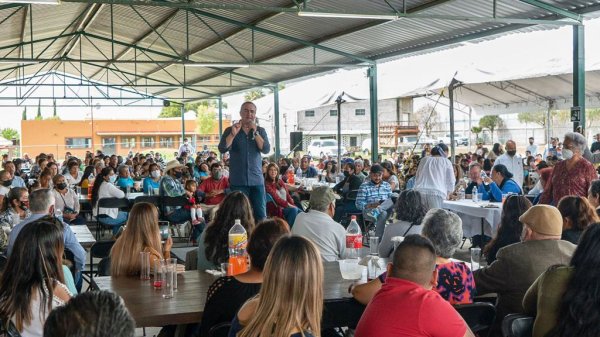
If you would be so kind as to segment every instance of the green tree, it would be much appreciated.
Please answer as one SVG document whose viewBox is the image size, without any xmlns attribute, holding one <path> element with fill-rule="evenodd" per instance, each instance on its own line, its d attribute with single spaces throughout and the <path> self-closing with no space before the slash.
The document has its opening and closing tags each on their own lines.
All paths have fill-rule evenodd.
<svg viewBox="0 0 600 337">
<path fill-rule="evenodd" d="M 46 118 L 48 120 L 60 120 L 60 118 L 57 114 L 56 100 L 54 98 L 53 103 L 53 116 Z"/>
<path fill-rule="evenodd" d="M 547 112 L 541 111 L 535 112 L 522 112 L 518 114 L 517 118 L 520 123 L 531 123 L 539 125 L 545 130 L 549 123 L 547 116 Z M 557 114 L 555 111 L 551 111 L 550 116 L 552 117 Z M 546 133 L 544 133 L 544 144 L 546 141 Z"/>
<path fill-rule="evenodd" d="M 0 131 L 0 135 L 7 140 L 20 139 L 20 137 L 19 133 L 16 129 L 10 128 L 5 128 L 1 130 Z"/>
<path fill-rule="evenodd" d="M 586 122 L 585 129 L 590 131 L 592 127 L 598 126 L 598 122 L 600 121 L 600 109 L 587 109 L 585 114 Z M 570 110 L 559 110 L 554 112 L 557 119 L 562 123 L 571 123 L 570 116 Z"/>
<path fill-rule="evenodd" d="M 414 121 L 418 125 L 420 130 L 425 130 L 427 136 L 430 136 L 432 130 L 438 128 L 440 122 L 439 113 L 435 110 L 433 106 L 428 104 L 419 109 L 413 113 Z"/>
<path fill-rule="evenodd" d="M 38 104 L 37 114 L 35 118 L 35 120 L 43 120 L 43 117 L 41 113 L 41 99 L 39 99 Z"/>
<path fill-rule="evenodd" d="M 481 127 L 477 126 L 473 126 L 470 131 L 476 135 L 475 141 L 476 143 L 479 139 L 479 134 L 483 131 Z"/>
<path fill-rule="evenodd" d="M 27 120 L 27 107 L 25 106 L 23 111 L 22 114 L 22 120 Z"/>
<path fill-rule="evenodd" d="M 158 118 L 164 118 L 181 117 L 181 107 L 179 103 L 173 103 L 168 107 L 163 107 L 160 114 L 159 114 Z M 196 116 L 198 113 L 198 108 L 202 106 L 209 106 L 218 107 L 218 100 L 204 100 L 199 102 L 193 103 L 185 103 L 184 108 L 185 112 L 192 111 L 196 112 Z M 224 107 L 227 107 L 227 104 L 223 104 Z"/>
<path fill-rule="evenodd" d="M 503 122 L 501 118 L 497 115 L 489 115 L 481 118 L 479 122 L 479 126 L 484 129 L 489 129 L 491 134 L 491 141 L 493 144 L 493 138 L 494 140 L 493 134 L 495 129 L 503 125 Z"/>
<path fill-rule="evenodd" d="M 245 101 L 254 101 L 267 95 L 273 93 L 274 90 L 273 87 L 268 87 L 267 89 L 263 88 L 254 89 L 249 91 L 244 94 L 244 97 Z M 285 85 L 281 83 L 278 86 L 279 91 L 285 89 Z"/>
<path fill-rule="evenodd" d="M 196 122 L 197 126 L 195 132 L 201 135 L 211 134 L 214 132 L 217 121 L 216 114 L 216 110 L 214 106 L 210 106 L 200 106 L 197 111 L 197 115 Z"/>
</svg>

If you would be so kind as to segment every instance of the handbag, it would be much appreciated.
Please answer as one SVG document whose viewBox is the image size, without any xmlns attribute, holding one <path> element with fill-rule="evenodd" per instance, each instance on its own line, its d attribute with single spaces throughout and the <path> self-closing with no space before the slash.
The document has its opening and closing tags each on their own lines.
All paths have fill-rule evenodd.
<svg viewBox="0 0 600 337">
<path fill-rule="evenodd" d="M 66 205 L 65 199 L 64 198 L 60 192 L 59 194 L 60 196 L 63 201 L 64 206 L 63 213 L 64 214 L 76 214 L 77 212 L 72 208 Z"/>
</svg>

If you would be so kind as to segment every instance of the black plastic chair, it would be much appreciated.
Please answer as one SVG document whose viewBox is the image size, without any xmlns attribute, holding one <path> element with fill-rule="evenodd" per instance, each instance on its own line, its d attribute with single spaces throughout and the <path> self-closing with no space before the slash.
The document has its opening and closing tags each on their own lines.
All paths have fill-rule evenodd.
<svg viewBox="0 0 600 337">
<path fill-rule="evenodd" d="M 366 306 L 351 298 L 345 298 L 347 299 L 326 300 L 324 303 L 321 329 L 330 329 L 346 327 L 353 329 L 355 329 L 366 307 Z"/>
<path fill-rule="evenodd" d="M 231 327 L 231 322 L 222 322 L 211 327 L 208 333 L 208 337 L 227 337 L 229 333 L 229 331 Z"/>
<path fill-rule="evenodd" d="M 160 206 L 160 197 L 158 196 L 144 195 L 143 195 L 136 197 L 134 200 L 134 204 L 142 202 L 145 202 L 150 203 L 158 207 Z"/>
<path fill-rule="evenodd" d="M 89 279 L 89 284 L 95 286 L 93 279 L 96 276 L 101 276 L 99 270 L 99 264 L 98 266 L 98 270 L 94 271 L 94 263 L 93 258 L 102 259 L 109 257 L 110 253 L 115 241 L 109 240 L 111 241 L 97 241 L 90 249 L 90 269 L 88 273 Z"/>
<path fill-rule="evenodd" d="M 103 258 L 98 264 L 98 276 L 110 276 L 110 273 L 111 257 L 110 256 Z"/>
<path fill-rule="evenodd" d="M 478 303 L 455 305 L 454 308 L 463 318 L 472 331 L 472 332 L 476 333 L 490 328 L 494 321 L 496 314 L 496 309 L 494 305 L 490 303 L 484 302 L 478 302 Z"/>
<path fill-rule="evenodd" d="M 98 240 L 100 235 L 99 235 L 102 230 L 106 229 L 107 225 L 102 224 L 102 217 L 99 213 L 99 208 L 108 208 L 129 209 L 129 203 L 128 199 L 124 198 L 102 198 L 98 200 L 96 207 L 97 220 L 96 233 L 96 239 Z M 124 222 L 118 225 L 126 224 L 126 221 L 122 221 Z"/>
<path fill-rule="evenodd" d="M 534 317 L 523 315 L 525 314 L 508 314 L 503 320 L 501 328 L 503 337 L 532 337 L 532 332 L 534 320 Z"/>
</svg>

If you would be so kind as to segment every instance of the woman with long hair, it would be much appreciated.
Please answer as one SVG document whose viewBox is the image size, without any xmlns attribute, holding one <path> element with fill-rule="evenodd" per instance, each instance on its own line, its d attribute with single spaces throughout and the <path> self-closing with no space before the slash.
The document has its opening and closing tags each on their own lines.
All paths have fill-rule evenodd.
<svg viewBox="0 0 600 337">
<path fill-rule="evenodd" d="M 157 260 L 170 258 L 170 251 L 173 243 L 171 237 L 166 240 L 163 248 L 161 244 L 161 237 L 158 222 L 158 209 L 152 204 L 144 202 L 140 202 L 135 204 L 132 208 L 125 228 L 115 243 L 111 250 L 111 276 L 135 276 L 140 274 L 141 263 L 140 258 L 140 252 L 150 252 L 151 266 Z"/>
<path fill-rule="evenodd" d="M 112 167 L 107 166 L 99 173 L 95 180 L 92 191 L 91 202 L 93 210 L 93 215 L 97 217 L 99 222 L 105 225 L 112 226 L 113 235 L 115 236 L 119 232 L 120 228 L 127 220 L 127 212 L 121 211 L 117 208 L 97 208 L 96 206 L 99 199 L 104 198 L 124 198 L 125 194 L 123 191 L 114 185 L 117 177 Z"/>
<path fill-rule="evenodd" d="M 588 191 L 588 200 L 590 203 L 595 209 L 597 214 L 600 216 L 600 180 L 594 180 L 590 185 L 590 187 Z"/>
<path fill-rule="evenodd" d="M 3 200 L 0 216 L 0 225 L 3 227 L 9 227 L 6 229 L 11 229 L 15 226 L 22 220 L 30 216 L 32 214 L 29 210 L 29 194 L 27 189 L 23 187 L 13 187 Z"/>
<path fill-rule="evenodd" d="M 269 216 L 284 217 L 288 223 L 291 227 L 294 224 L 297 214 L 301 212 L 299 208 L 295 206 L 294 201 L 287 187 L 287 186 L 279 176 L 279 169 L 275 163 L 269 163 L 266 168 L 265 181 L 265 188 L 266 194 L 270 196 L 273 200 L 267 203 L 267 212 Z"/>
<path fill-rule="evenodd" d="M 320 336 L 320 328 L 323 305 L 323 267 L 317 247 L 307 239 L 299 236 L 282 237 L 275 245 L 266 261 L 262 285 L 259 295 L 253 299 L 245 303 L 233 320 L 229 336 L 246 337 L 266 337 L 270 336 L 285 337 L 307 337 Z"/>
<path fill-rule="evenodd" d="M 394 191 L 398 189 L 399 185 L 399 181 L 396 175 L 396 171 L 394 166 L 391 162 L 387 161 L 383 162 L 381 165 L 383 169 L 383 177 L 382 175 L 383 180 L 389 183 L 392 191 Z"/>
<path fill-rule="evenodd" d="M 89 184 L 91 179 L 93 179 L 95 170 L 95 166 L 89 165 L 85 167 L 81 180 L 78 185 L 82 188 L 89 188 Z"/>
<path fill-rule="evenodd" d="M 236 219 L 240 219 L 242 225 L 250 236 L 255 224 L 250 202 L 246 196 L 240 191 L 234 191 L 225 197 L 214 218 L 202 233 L 199 240 L 198 261 L 198 270 L 219 269 L 221 263 L 227 262 L 229 254 L 228 251 L 228 234 Z"/>
<path fill-rule="evenodd" d="M 563 231 L 561 239 L 571 242 L 577 246 L 580 237 L 585 229 L 591 224 L 600 221 L 600 220 L 594 208 L 585 197 L 572 195 L 563 197 L 559 202 L 557 207 L 563 218 Z"/>
<path fill-rule="evenodd" d="M 263 272 L 268 255 L 278 239 L 290 233 L 289 226 L 282 218 L 270 218 L 259 222 L 249 238 L 247 251 L 250 258 L 250 269 L 245 273 L 233 276 L 225 276 L 218 279 L 210 286 L 207 294 L 207 298 L 200 326 L 200 336 L 208 336 L 210 329 L 217 324 L 224 322 L 231 322 L 234 317 L 242 305 L 249 299 L 258 294 L 263 280 Z"/>
<path fill-rule="evenodd" d="M 533 206 L 525 196 L 511 195 L 506 200 L 503 207 L 499 226 L 498 227 L 496 236 L 484 247 L 483 252 L 486 258 L 488 265 L 495 261 L 497 252 L 501 248 L 521 241 L 521 236 L 523 228 L 523 224 L 519 221 L 519 217 Z"/>
<path fill-rule="evenodd" d="M 44 217 L 25 226 L 19 233 L 4 271 L 0 277 L 0 318 L 5 325 L 12 324 L 22 337 L 41 337 L 43 333 L 43 326 L 46 319 L 52 309 L 62 305 L 69 300 L 72 295 L 64 284 L 64 277 L 62 265 L 62 258 L 64 251 L 63 228 L 61 223 L 53 218 Z"/>
<path fill-rule="evenodd" d="M 600 306 L 600 223 L 594 223 L 585 230 L 574 253 L 569 266 L 554 266 L 540 276 L 528 290 L 523 300 L 523 306 L 525 313 L 535 316 L 535 320 L 533 328 L 533 337 L 595 337 L 599 336 Z"/>
</svg>

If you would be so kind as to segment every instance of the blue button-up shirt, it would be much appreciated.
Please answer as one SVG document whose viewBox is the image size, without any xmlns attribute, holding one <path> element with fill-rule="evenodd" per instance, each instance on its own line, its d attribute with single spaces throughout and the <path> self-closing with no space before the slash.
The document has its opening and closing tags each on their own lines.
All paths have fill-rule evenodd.
<svg viewBox="0 0 600 337">
<path fill-rule="evenodd" d="M 75 263 L 77 270 L 82 271 L 86 260 L 86 250 L 81 246 L 69 225 L 63 222 L 63 231 L 64 247 L 70 250 L 74 255 Z M 21 230 L 28 224 L 38 220 L 48 215 L 49 214 L 43 214 L 35 213 L 22 221 L 11 230 L 9 237 L 9 243 L 7 249 L 8 256 L 10 256 L 17 237 Z"/>
<path fill-rule="evenodd" d="M 392 193 L 391 187 L 389 183 L 382 181 L 379 185 L 375 185 L 372 180 L 367 178 L 368 180 L 363 183 L 360 187 L 357 195 L 356 202 L 356 207 L 360 210 L 364 210 L 366 205 L 371 203 L 384 201 L 391 197 Z"/>
<path fill-rule="evenodd" d="M 230 185 L 247 186 L 253 186 L 264 185 L 264 178 L 262 174 L 262 164 L 261 153 L 266 154 L 270 152 L 270 146 L 265 128 L 257 127 L 257 129 L 264 142 L 262 150 L 259 149 L 251 134 L 247 134 L 241 129 L 233 140 L 231 145 L 228 149 L 226 146 L 226 138 L 231 134 L 231 127 L 227 127 L 223 133 L 218 148 L 221 153 L 229 151 L 230 155 L 229 163 L 230 173 L 229 175 Z"/>
</svg>

